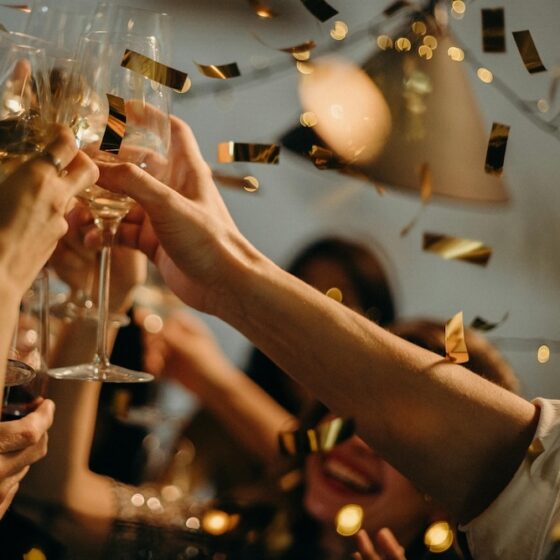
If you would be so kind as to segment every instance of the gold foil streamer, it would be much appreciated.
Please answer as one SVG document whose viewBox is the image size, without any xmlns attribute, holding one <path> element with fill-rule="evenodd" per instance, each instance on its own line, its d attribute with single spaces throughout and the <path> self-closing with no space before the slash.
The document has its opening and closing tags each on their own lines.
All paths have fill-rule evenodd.
<svg viewBox="0 0 560 560">
<path fill-rule="evenodd" d="M 442 234 L 424 233 L 423 244 L 423 250 L 437 254 L 442 258 L 446 260 L 459 260 L 482 266 L 486 266 L 492 254 L 492 248 L 486 246 L 480 241 L 448 236 Z"/>
<path fill-rule="evenodd" d="M 510 127 L 504 124 L 494 122 L 492 128 L 487 150 L 485 166 L 485 171 L 490 174 L 498 175 L 502 174 L 509 133 Z"/>
<path fill-rule="evenodd" d="M 301 0 L 302 3 L 307 9 L 310 12 L 318 19 L 322 22 L 324 22 L 338 14 L 338 11 L 331 6 L 324 0 Z"/>
<path fill-rule="evenodd" d="M 241 74 L 236 62 L 222 65 L 205 65 L 194 62 L 201 73 L 206 76 L 211 78 L 222 79 L 228 79 L 240 76 Z"/>
<path fill-rule="evenodd" d="M 31 7 L 25 4 L 0 4 L 0 7 L 12 9 L 26 13 L 31 13 Z"/>
<path fill-rule="evenodd" d="M 392 16 L 403 8 L 408 6 L 409 2 L 405 0 L 396 0 L 396 1 L 389 5 L 383 12 L 384 15 L 388 17 Z"/>
<path fill-rule="evenodd" d="M 504 8 L 496 8 L 494 9 L 481 9 L 482 23 L 482 31 L 483 51 L 493 53 L 502 53 L 506 51 L 505 32 L 505 27 Z"/>
<path fill-rule="evenodd" d="M 134 51 L 126 49 L 121 62 L 121 66 L 135 72 L 140 74 L 149 79 L 174 90 L 180 93 L 184 93 L 190 89 L 190 82 L 186 73 L 172 68 Z"/>
<path fill-rule="evenodd" d="M 417 213 L 413 218 L 410 223 L 403 228 L 400 233 L 401 238 L 407 236 L 415 226 L 424 211 L 432 196 L 433 186 L 431 169 L 428 163 L 424 163 L 420 170 L 420 190 L 421 206 Z"/>
<path fill-rule="evenodd" d="M 101 151 L 118 154 L 126 129 L 126 112 L 124 99 L 108 93 L 106 94 L 109 104 L 109 114 L 107 124 L 104 133 L 100 148 Z"/>
<path fill-rule="evenodd" d="M 503 324 L 507 320 L 509 316 L 509 312 L 506 312 L 500 321 L 496 322 L 490 322 L 485 319 L 478 316 L 474 318 L 470 326 L 471 329 L 477 330 L 485 332 L 488 332 L 495 329 Z"/>
<path fill-rule="evenodd" d="M 259 0 L 249 0 L 249 3 L 255 12 L 258 16 L 264 19 L 271 19 L 278 16 L 279 14 L 275 12 L 265 3 Z"/>
<path fill-rule="evenodd" d="M 524 30 L 512 33 L 523 62 L 528 72 L 532 74 L 540 72 L 546 71 L 546 68 L 542 62 L 529 30 Z"/>
<path fill-rule="evenodd" d="M 242 143 L 231 141 L 218 144 L 218 159 L 219 163 L 245 162 L 269 164 L 279 164 L 279 159 L 280 149 L 279 145 L 273 144 L 262 144 Z"/>
<path fill-rule="evenodd" d="M 282 432 L 279 433 L 279 443 L 281 452 L 286 455 L 302 457 L 311 453 L 330 451 L 337 445 L 354 435 L 355 429 L 355 424 L 353 419 L 349 418 L 345 419 L 338 417 L 327 422 L 321 423 L 316 428 L 311 429 Z"/>
<path fill-rule="evenodd" d="M 464 335 L 463 316 L 463 311 L 457 313 L 454 317 L 447 322 L 445 326 L 445 345 L 446 357 L 452 361 L 459 364 L 468 362 L 469 357 Z"/>
</svg>

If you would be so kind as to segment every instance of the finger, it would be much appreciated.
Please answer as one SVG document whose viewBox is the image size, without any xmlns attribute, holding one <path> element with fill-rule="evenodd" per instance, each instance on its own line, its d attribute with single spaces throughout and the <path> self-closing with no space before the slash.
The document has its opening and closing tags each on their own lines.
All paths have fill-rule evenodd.
<svg viewBox="0 0 560 560">
<path fill-rule="evenodd" d="M 354 537 L 358 550 L 362 560 L 381 560 L 375 549 L 371 540 L 367 532 L 362 528 Z"/>
<path fill-rule="evenodd" d="M 23 479 L 30 469 L 29 464 L 22 469 L 17 472 L 13 475 L 5 478 L 0 482 L 0 503 L 4 501 L 8 496 L 13 487 L 19 484 L 19 482 Z"/>
<path fill-rule="evenodd" d="M 44 148 L 44 153 L 50 154 L 54 160 L 60 162 L 60 169 L 65 169 L 72 161 L 78 152 L 78 148 L 73 134 L 69 128 L 61 125 L 54 125 L 53 129 L 54 139 Z M 45 157 L 39 156 L 32 160 L 32 164 L 41 168 L 46 172 L 53 175 L 58 173 L 58 169 Z"/>
<path fill-rule="evenodd" d="M 376 550 L 380 553 L 385 560 L 405 560 L 405 553 L 404 549 L 397 540 L 389 528 L 384 528 L 378 531 L 374 537 L 375 545 Z"/>
<path fill-rule="evenodd" d="M 66 170 L 67 174 L 64 176 L 63 180 L 67 185 L 70 196 L 74 196 L 84 189 L 96 183 L 99 176 L 99 170 L 96 164 L 83 152 L 79 152 L 67 167 Z"/>
<path fill-rule="evenodd" d="M 52 424 L 53 420 L 55 407 L 53 402 L 49 400 L 45 400 L 40 404 L 36 410 L 20 420 L 0 423 L 0 453 L 16 452 L 30 447 L 40 442 L 46 432 Z"/>
<path fill-rule="evenodd" d="M 6 512 L 10 506 L 13 499 L 19 488 L 19 484 L 15 484 L 10 490 L 8 494 L 4 500 L 0 504 L 0 520 Z"/>
<path fill-rule="evenodd" d="M 19 472 L 27 466 L 32 464 L 43 458 L 47 454 L 48 440 L 48 434 L 45 432 L 38 442 L 21 450 L 0 454 L 0 479 L 12 476 Z"/>
</svg>

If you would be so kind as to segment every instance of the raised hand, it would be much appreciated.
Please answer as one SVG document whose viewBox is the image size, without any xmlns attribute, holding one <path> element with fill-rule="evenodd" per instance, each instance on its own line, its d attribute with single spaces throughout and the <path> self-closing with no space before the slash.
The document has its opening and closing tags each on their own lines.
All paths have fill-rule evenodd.
<svg viewBox="0 0 560 560">
<path fill-rule="evenodd" d="M 353 560 L 406 560 L 403 548 L 396 539 L 391 531 L 387 528 L 383 528 L 374 535 L 374 544 L 366 531 L 362 529 L 356 534 L 355 539 L 358 549 L 353 555 Z"/>
</svg>

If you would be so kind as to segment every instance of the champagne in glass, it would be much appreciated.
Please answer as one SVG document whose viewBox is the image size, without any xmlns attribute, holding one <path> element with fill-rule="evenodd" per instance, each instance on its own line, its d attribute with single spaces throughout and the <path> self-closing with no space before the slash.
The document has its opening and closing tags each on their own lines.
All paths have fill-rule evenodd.
<svg viewBox="0 0 560 560">
<path fill-rule="evenodd" d="M 166 88 L 142 75 L 122 67 L 120 63 L 127 48 L 156 61 L 160 58 L 159 42 L 155 37 L 129 34 L 96 32 L 83 37 L 69 89 L 69 107 L 72 113 L 67 120 L 72 123 L 80 147 L 95 160 L 106 162 L 128 162 L 139 166 L 148 172 L 158 176 L 165 168 L 169 139 L 169 93 Z M 96 185 L 91 185 L 78 196 L 92 211 L 95 223 L 102 233 L 104 245 L 101 253 L 99 291 L 99 317 L 96 354 L 92 363 L 51 370 L 50 374 L 56 378 L 106 381 L 111 382 L 137 382 L 150 381 L 153 377 L 146 373 L 133 371 L 110 364 L 107 344 L 110 248 L 120 222 L 134 204 L 133 200 L 124 195 L 107 191 Z M 104 142 L 110 111 L 110 101 L 119 99 L 122 135 L 118 146 L 106 149 Z"/>
</svg>

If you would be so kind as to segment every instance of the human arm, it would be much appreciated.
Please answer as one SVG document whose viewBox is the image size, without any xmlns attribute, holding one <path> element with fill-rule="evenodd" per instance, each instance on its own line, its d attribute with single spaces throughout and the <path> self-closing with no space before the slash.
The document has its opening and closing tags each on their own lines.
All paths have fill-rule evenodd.
<svg viewBox="0 0 560 560">
<path fill-rule="evenodd" d="M 278 432 L 292 426 L 297 420 L 279 405 L 244 373 L 234 366 L 221 350 L 207 326 L 191 314 L 177 313 L 167 319 L 161 332 L 156 335 L 146 335 L 146 363 L 150 372 L 160 368 L 163 375 L 175 379 L 197 395 L 203 403 L 235 438 L 251 452 L 270 467 L 278 463 Z"/>
<path fill-rule="evenodd" d="M 209 169 L 201 156 L 191 131 L 174 119 L 174 148 L 183 154 L 175 173 L 171 173 L 170 188 L 130 165 L 102 165 L 100 184 L 136 198 L 147 213 L 136 212 L 121 230 L 121 241 L 144 251 L 157 264 L 166 282 L 186 303 L 223 319 L 248 337 L 278 365 L 303 384 L 336 413 L 355 418 L 360 435 L 415 484 L 445 506 L 457 518 L 465 522 L 481 512 L 506 485 L 521 462 L 535 430 L 538 412 L 532 404 L 472 374 L 463 368 L 395 336 L 287 274 L 259 252 L 239 233 L 212 181 Z"/>
<path fill-rule="evenodd" d="M 404 550 L 400 545 L 390 530 L 384 527 L 374 535 L 373 542 L 365 530 L 360 530 L 355 536 L 355 541 L 359 550 L 352 555 L 353 560 L 406 560 Z"/>
</svg>

